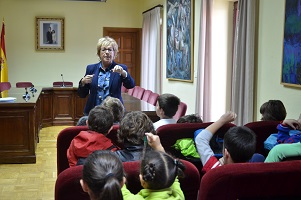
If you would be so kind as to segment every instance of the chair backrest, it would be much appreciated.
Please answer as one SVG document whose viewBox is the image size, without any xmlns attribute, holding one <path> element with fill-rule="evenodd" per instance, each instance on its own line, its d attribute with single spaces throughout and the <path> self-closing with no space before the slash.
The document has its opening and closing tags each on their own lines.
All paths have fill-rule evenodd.
<svg viewBox="0 0 301 200">
<path fill-rule="evenodd" d="M 55 185 L 55 200 L 65 200 L 69 199 L 76 200 L 90 200 L 88 193 L 84 192 L 80 184 L 80 180 L 82 177 L 82 171 L 83 167 L 84 166 L 80 165 L 78 166 L 72 167 L 65 170 L 58 174 L 57 179 Z"/>
<path fill-rule="evenodd" d="M 256 152 L 261 154 L 265 156 L 267 156 L 267 152 L 264 148 L 264 141 L 273 133 L 278 133 L 277 126 L 280 122 L 276 121 L 257 121 L 255 122 L 251 122 L 244 125 L 245 126 L 251 129 L 256 135 Z"/>
<path fill-rule="evenodd" d="M 179 107 L 178 105 L 178 109 L 176 113 L 173 118 L 177 120 L 181 117 L 185 115 L 186 113 L 187 108 L 187 104 L 183 102 L 180 102 Z"/>
<path fill-rule="evenodd" d="M 142 99 L 143 94 L 145 90 L 146 89 L 139 87 L 141 86 L 135 86 L 135 89 L 133 93 L 133 96 L 139 99 Z"/>
<path fill-rule="evenodd" d="M 16 85 L 17 88 L 29 88 L 33 86 L 32 82 L 17 82 Z"/>
<path fill-rule="evenodd" d="M 240 163 L 222 166 L 211 170 L 202 177 L 199 193 L 199 200 L 208 200 L 217 199 L 222 200 L 245 199 L 278 199 L 301 199 L 301 192 L 299 184 L 292 184 L 301 179 L 301 161 L 285 161 L 287 162 L 263 163 Z"/>
<path fill-rule="evenodd" d="M 129 89 L 128 89 L 127 93 L 132 96 L 133 96 L 133 95 L 135 88 L 136 87 Z"/>
<path fill-rule="evenodd" d="M 152 92 L 149 97 L 147 101 L 149 103 L 155 106 L 156 106 L 158 97 L 159 97 L 159 94 Z"/>
<path fill-rule="evenodd" d="M 53 82 L 53 87 L 63 87 L 63 85 L 66 87 L 73 87 L 73 82 L 67 81 L 62 82 L 64 81 L 56 81 L 58 82 Z"/>
<path fill-rule="evenodd" d="M 57 174 L 59 174 L 66 169 L 69 168 L 69 164 L 67 156 L 67 151 L 73 138 L 78 135 L 81 131 L 85 131 L 88 130 L 88 126 L 71 126 L 73 127 L 68 127 L 64 129 L 58 134 L 57 141 Z M 119 125 L 114 125 L 112 131 L 106 136 L 112 140 L 112 142 L 119 146 L 121 146 L 117 141 L 117 131 L 119 127 Z"/>
<path fill-rule="evenodd" d="M 83 166 L 77 166 L 66 169 L 58 175 L 55 186 L 55 200 L 63 200 L 67 199 L 78 200 L 82 200 L 89 199 L 88 194 L 83 191 L 80 185 L 79 181 L 82 177 L 82 172 Z M 200 186 L 200 177 L 197 168 L 191 163 L 187 161 L 183 160 L 182 161 L 186 168 L 184 172 L 184 178 L 179 178 L 180 185 L 186 199 L 192 200 L 196 200 L 198 195 L 198 191 Z M 127 179 L 127 187 L 131 192 L 135 194 L 141 190 L 142 188 L 140 181 L 139 182 L 140 162 L 138 161 L 134 161 L 132 162 L 124 162 L 123 164 Z"/>
<path fill-rule="evenodd" d="M 9 90 L 11 87 L 11 83 L 9 82 L 0 82 L 0 92 L 2 92 L 6 90 Z"/>
<path fill-rule="evenodd" d="M 145 90 L 141 99 L 142 100 L 147 102 L 149 97 L 152 92 L 151 90 Z"/>
</svg>

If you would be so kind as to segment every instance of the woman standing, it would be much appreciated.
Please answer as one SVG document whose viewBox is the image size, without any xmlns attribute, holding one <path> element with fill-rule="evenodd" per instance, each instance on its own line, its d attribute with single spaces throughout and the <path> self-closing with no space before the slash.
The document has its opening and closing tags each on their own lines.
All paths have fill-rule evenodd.
<svg viewBox="0 0 301 200">
<path fill-rule="evenodd" d="M 97 44 L 97 55 L 99 56 L 100 62 L 93 64 L 87 65 L 85 76 L 79 81 L 78 94 L 81 98 L 85 98 L 89 94 L 88 100 L 84 109 L 84 115 L 88 115 L 90 110 L 101 103 L 107 96 L 118 98 L 122 102 L 121 90 L 122 84 L 128 89 L 135 87 L 135 81 L 128 72 L 127 66 L 123 64 L 118 64 L 113 61 L 117 57 L 118 51 L 118 46 L 116 42 L 113 38 L 107 37 L 100 38 Z"/>
</svg>

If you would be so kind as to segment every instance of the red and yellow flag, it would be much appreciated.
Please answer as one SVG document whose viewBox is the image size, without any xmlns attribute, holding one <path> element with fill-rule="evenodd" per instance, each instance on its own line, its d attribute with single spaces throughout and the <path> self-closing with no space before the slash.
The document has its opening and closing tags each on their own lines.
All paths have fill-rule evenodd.
<svg viewBox="0 0 301 200">
<path fill-rule="evenodd" d="M 0 82 L 8 82 L 8 74 L 7 61 L 6 57 L 5 42 L 5 26 L 4 21 L 3 19 L 2 26 L 1 36 L 0 45 L 1 46 L 0 53 L 0 69 L 1 71 Z M 2 97 L 5 97 L 7 95 L 7 91 L 3 91 L 5 92 L 2 92 Z"/>
</svg>

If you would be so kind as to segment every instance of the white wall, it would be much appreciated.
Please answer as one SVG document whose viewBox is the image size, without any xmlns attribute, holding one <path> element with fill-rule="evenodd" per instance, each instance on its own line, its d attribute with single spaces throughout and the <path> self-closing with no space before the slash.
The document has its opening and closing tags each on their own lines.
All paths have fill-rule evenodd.
<svg viewBox="0 0 301 200">
<path fill-rule="evenodd" d="M 73 81 L 76 85 L 85 72 L 86 65 L 92 63 L 99 62 L 96 53 L 96 45 L 99 38 L 103 36 L 103 27 L 122 27 L 141 28 L 142 24 L 142 6 L 139 0 L 128 0 L 124 1 L 116 0 L 109 0 L 105 3 L 97 2 L 67 1 L 57 0 L 0 0 L 0 18 L 4 17 L 6 27 L 6 39 L 5 37 L 7 59 L 9 75 L 9 80 L 14 86 L 16 81 L 30 81 L 39 86 L 52 86 L 52 81 L 61 81 L 61 74 L 64 74 L 65 81 Z M 65 17 L 65 51 L 35 51 L 35 16 L 50 17 Z"/>
<path fill-rule="evenodd" d="M 282 59 L 283 36 L 285 5 L 285 0 L 259 0 L 259 18 L 258 43 L 258 51 L 257 94 L 257 103 L 255 115 L 257 116 L 256 120 L 260 119 L 259 109 L 262 104 L 263 103 L 271 99 L 278 99 L 283 102 L 287 110 L 287 118 L 298 118 L 301 112 L 300 102 L 301 98 L 301 92 L 300 88 L 286 87 L 280 84 L 281 77 Z"/>
</svg>

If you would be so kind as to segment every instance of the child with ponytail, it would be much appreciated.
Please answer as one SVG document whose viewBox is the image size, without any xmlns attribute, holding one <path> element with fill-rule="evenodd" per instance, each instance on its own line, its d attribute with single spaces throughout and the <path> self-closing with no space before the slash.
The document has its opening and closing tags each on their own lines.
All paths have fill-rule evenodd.
<svg viewBox="0 0 301 200">
<path fill-rule="evenodd" d="M 125 181 L 124 172 L 122 163 L 118 157 L 112 152 L 107 150 L 98 150 L 91 153 L 85 161 L 83 168 L 83 175 L 80 181 L 83 190 L 89 194 L 91 200 L 121 200 L 123 199 L 121 191 L 121 188 Z"/>
<path fill-rule="evenodd" d="M 165 151 L 160 142 L 159 136 L 155 135 L 151 133 L 146 133 L 147 140 L 145 140 L 144 152 L 143 152 L 140 169 L 140 174 L 139 176 L 141 184 L 144 189 L 143 189 L 135 195 L 133 194 L 127 189 L 125 183 L 122 188 L 122 193 L 124 200 L 138 200 L 149 199 L 147 200 L 156 199 L 160 199 L 179 200 L 184 199 L 184 195 L 180 187 L 180 184 L 177 177 L 179 176 L 183 176 L 185 168 L 184 164 L 180 161 L 171 157 L 171 156 L 165 153 Z M 146 152 L 147 142 L 153 149 Z"/>
</svg>

